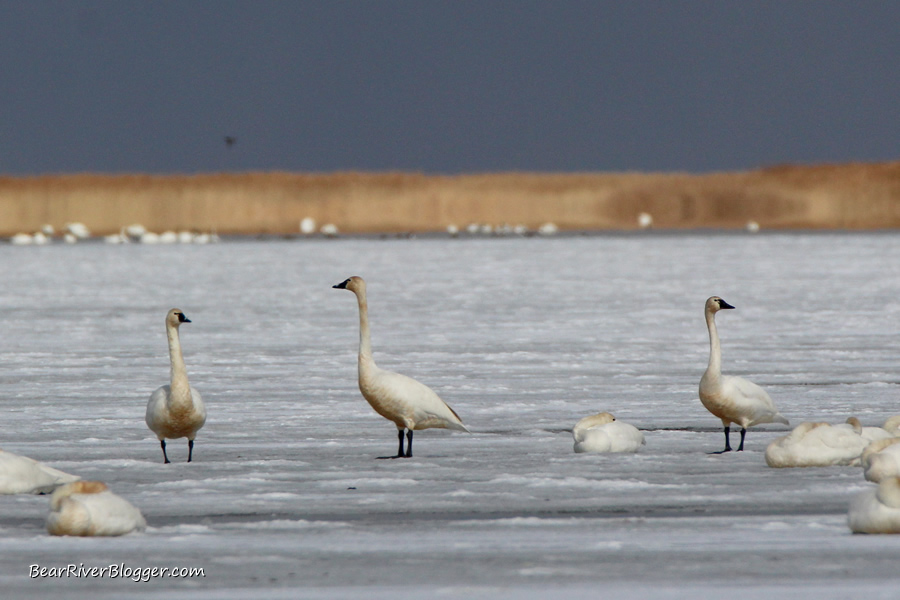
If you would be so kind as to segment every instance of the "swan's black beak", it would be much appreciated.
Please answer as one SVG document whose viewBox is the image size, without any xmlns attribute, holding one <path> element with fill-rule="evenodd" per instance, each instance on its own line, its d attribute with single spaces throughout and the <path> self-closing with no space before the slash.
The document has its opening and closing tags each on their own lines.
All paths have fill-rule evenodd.
<svg viewBox="0 0 900 600">
<path fill-rule="evenodd" d="M 350 279 L 349 278 L 344 281 L 336 285 L 332 286 L 335 289 L 346 289 L 347 285 L 350 281 Z"/>
<path fill-rule="evenodd" d="M 180 323 L 191 323 L 191 320 L 186 317 L 183 313 L 179 313 L 178 317 Z"/>
<path fill-rule="evenodd" d="M 721 299 L 719 299 L 718 304 L 719 302 L 719 307 L 722 309 L 734 309 L 735 307 L 729 304 L 725 301 Z"/>
</svg>

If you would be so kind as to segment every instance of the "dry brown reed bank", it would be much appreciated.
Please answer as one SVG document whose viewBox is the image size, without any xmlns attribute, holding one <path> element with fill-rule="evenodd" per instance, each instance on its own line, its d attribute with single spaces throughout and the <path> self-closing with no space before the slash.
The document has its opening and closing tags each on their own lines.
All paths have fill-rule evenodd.
<svg viewBox="0 0 900 600">
<path fill-rule="evenodd" d="M 66 222 L 83 222 L 97 235 L 117 232 L 124 226 L 138 222 L 151 230 L 215 230 L 221 234 L 296 234 L 300 219 L 311 216 L 318 224 L 333 223 L 343 232 L 419 232 L 444 230 L 450 223 L 462 227 L 470 223 L 524 225 L 532 229 L 551 221 L 563 230 L 624 230 L 636 228 L 639 213 L 649 213 L 656 228 L 742 228 L 752 219 L 763 228 L 862 229 L 900 227 L 900 161 L 887 163 L 804 166 L 787 165 L 747 172 L 703 174 L 649 173 L 549 174 L 513 173 L 449 176 L 429 176 L 411 173 L 351 173 L 317 174 L 265 173 L 157 176 L 143 175 L 104 176 L 87 174 L 15 178 L 0 176 L 0 236 L 35 231 L 47 223 L 59 228 Z"/>
</svg>

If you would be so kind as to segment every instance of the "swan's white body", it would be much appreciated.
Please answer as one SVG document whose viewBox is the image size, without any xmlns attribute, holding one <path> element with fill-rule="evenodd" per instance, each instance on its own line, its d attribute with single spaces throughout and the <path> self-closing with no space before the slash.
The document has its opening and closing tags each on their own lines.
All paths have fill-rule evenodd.
<svg viewBox="0 0 900 600">
<path fill-rule="evenodd" d="M 0 450 L 0 494 L 40 494 L 49 493 L 61 485 L 76 481 L 81 478 L 47 466 L 30 458 Z"/>
<path fill-rule="evenodd" d="M 429 387 L 407 376 L 379 368 L 373 360 L 369 327 L 365 281 L 359 277 L 352 277 L 333 287 L 353 291 L 358 300 L 360 321 L 360 342 L 358 360 L 358 380 L 361 393 L 377 413 L 394 423 L 399 428 L 400 450 L 397 457 L 411 455 L 412 431 L 430 428 L 444 428 L 469 432 L 458 415 Z M 404 429 L 407 430 L 408 449 L 405 455 L 402 450 Z"/>
<path fill-rule="evenodd" d="M 865 479 L 877 483 L 888 477 L 900 476 L 900 437 L 894 437 L 874 441 L 863 451 L 860 462 L 864 469 Z"/>
<path fill-rule="evenodd" d="M 880 482 L 877 489 L 869 490 L 861 493 L 852 499 L 848 513 L 848 524 L 853 533 L 900 533 L 900 478 L 893 476 L 884 479 Z"/>
<path fill-rule="evenodd" d="M 140 511 L 127 501 L 108 490 L 107 485 L 97 481 L 80 481 L 59 487 L 51 496 L 50 507 L 51 511 L 46 522 L 47 531 L 52 535 L 69 536 L 118 536 L 145 529 L 146 522 Z"/>
<path fill-rule="evenodd" d="M 767 466 L 778 468 L 797 467 L 819 467 L 841 465 L 855 465 L 859 464 L 861 454 L 869 442 L 851 428 L 843 425 L 832 426 L 826 423 L 816 423 L 807 422 L 799 424 L 789 435 L 781 437 L 770 443 L 765 452 Z"/>
<path fill-rule="evenodd" d="M 706 409 L 721 420 L 725 428 L 726 446 L 724 451 L 731 450 L 729 439 L 730 424 L 735 423 L 741 426 L 741 443 L 738 450 L 742 450 L 746 428 L 757 424 L 778 422 L 786 425 L 790 422 L 778 412 L 771 398 L 761 387 L 741 377 L 721 375 L 721 348 L 715 320 L 715 313 L 722 309 L 734 308 L 719 297 L 713 296 L 705 302 L 705 316 L 710 338 L 710 355 L 708 367 L 701 379 L 699 389 L 700 400 Z"/>
<path fill-rule="evenodd" d="M 166 451 L 165 440 L 188 437 L 189 452 L 188 463 L 192 460 L 193 443 L 197 433 L 206 421 L 206 410 L 200 394 L 190 386 L 179 340 L 178 330 L 181 323 L 190 322 L 179 309 L 171 309 L 166 318 L 166 327 L 169 349 L 171 371 L 170 384 L 162 386 L 153 392 L 148 402 L 145 419 L 148 426 L 159 438 L 164 455 L 164 462 L 169 463 Z"/>
<path fill-rule="evenodd" d="M 579 453 L 633 453 L 646 443 L 643 434 L 633 425 L 616 420 L 610 413 L 600 413 L 580 419 L 573 428 L 574 452 Z"/>
</svg>

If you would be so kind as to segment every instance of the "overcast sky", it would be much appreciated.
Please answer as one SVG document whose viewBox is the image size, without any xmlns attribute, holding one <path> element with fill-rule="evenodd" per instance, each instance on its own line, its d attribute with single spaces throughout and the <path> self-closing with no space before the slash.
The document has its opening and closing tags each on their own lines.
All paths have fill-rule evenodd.
<svg viewBox="0 0 900 600">
<path fill-rule="evenodd" d="M 72 172 L 149 172 L 398 170 L 443 173 L 507 171 L 706 171 L 749 169 L 772 164 L 896 160 L 900 154 L 900 1 L 564 1 L 207 1 L 0 1 L 0 174 L 15 175 Z"/>
</svg>

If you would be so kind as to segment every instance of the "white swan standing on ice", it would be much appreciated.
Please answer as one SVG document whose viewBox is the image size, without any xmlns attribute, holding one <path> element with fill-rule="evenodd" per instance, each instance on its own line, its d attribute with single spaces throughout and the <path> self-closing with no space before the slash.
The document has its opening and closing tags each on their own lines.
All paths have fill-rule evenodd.
<svg viewBox="0 0 900 600">
<path fill-rule="evenodd" d="M 50 534 L 62 536 L 118 536 L 145 529 L 146 522 L 140 511 L 126 500 L 111 492 L 104 483 L 97 481 L 79 481 L 62 486 L 52 493 L 50 504 L 51 511 L 46 521 L 46 528 Z"/>
<path fill-rule="evenodd" d="M 146 412 L 146 424 L 158 437 L 164 456 L 164 463 L 170 463 L 166 451 L 166 439 L 188 438 L 189 453 L 187 462 L 191 462 L 195 436 L 206 420 L 206 410 L 200 395 L 189 383 L 179 338 L 179 328 L 181 324 L 191 322 L 180 309 L 174 308 L 167 313 L 166 324 L 171 370 L 170 385 L 164 385 L 154 391 L 149 400 Z"/>
<path fill-rule="evenodd" d="M 853 533 L 900 533 L 900 477 L 892 476 L 882 480 L 876 489 L 864 491 L 851 500 L 848 513 L 848 524 Z"/>
<path fill-rule="evenodd" d="M 778 412 L 771 398 L 761 387 L 741 377 L 721 375 L 721 348 L 715 320 L 715 314 L 718 310 L 735 308 L 721 298 L 714 295 L 705 302 L 705 316 L 710 338 L 710 354 L 708 367 L 701 379 L 699 389 L 700 400 L 706 409 L 721 420 L 724 426 L 725 444 L 724 452 L 731 451 L 729 436 L 731 422 L 741 426 L 741 440 L 737 451 L 742 451 L 747 427 L 759 424 L 776 422 L 788 425 L 789 421 Z"/>
<path fill-rule="evenodd" d="M 355 275 L 332 288 L 352 290 L 358 300 L 360 323 L 360 339 L 358 361 L 358 380 L 361 393 L 377 413 L 396 424 L 398 431 L 399 447 L 397 456 L 387 458 L 412 457 L 413 431 L 430 428 L 445 428 L 469 432 L 458 416 L 433 390 L 412 378 L 379 368 L 375 363 L 372 356 L 365 281 Z M 407 447 L 404 454 L 404 430 L 406 430 Z"/>
<path fill-rule="evenodd" d="M 76 481 L 80 478 L 47 466 L 30 458 L 12 453 L 0 450 L 0 494 L 40 494 L 49 493 L 59 486 Z"/>
<path fill-rule="evenodd" d="M 636 452 L 645 442 L 643 434 L 634 426 L 617 420 L 609 413 L 605 412 L 585 417 L 578 421 L 573 428 L 574 452 L 579 453 L 593 452 L 630 453 Z"/>
<path fill-rule="evenodd" d="M 766 465 L 776 468 L 797 467 L 819 467 L 841 465 L 859 465 L 860 456 L 870 442 L 849 426 L 843 424 L 833 426 L 829 424 L 805 422 L 800 424 L 789 434 L 779 438 L 770 443 L 765 452 Z"/>
</svg>

